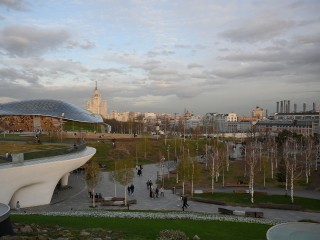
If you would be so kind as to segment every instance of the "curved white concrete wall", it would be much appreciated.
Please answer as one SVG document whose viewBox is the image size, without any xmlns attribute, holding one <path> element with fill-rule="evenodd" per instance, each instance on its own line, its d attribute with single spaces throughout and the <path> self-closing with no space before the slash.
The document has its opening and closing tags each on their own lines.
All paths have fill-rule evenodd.
<svg viewBox="0 0 320 240">
<path fill-rule="evenodd" d="M 96 149 L 91 147 L 86 147 L 86 149 L 82 151 L 74 153 L 52 157 L 26 161 L 22 163 L 14 164 L 6 164 L 0 166 L 0 203 L 9 204 L 11 208 L 15 208 L 16 201 L 19 201 L 21 207 L 29 207 L 49 204 L 51 200 L 54 190 L 59 180 L 64 176 L 68 175 L 69 172 L 81 166 L 85 163 L 96 153 Z"/>
</svg>

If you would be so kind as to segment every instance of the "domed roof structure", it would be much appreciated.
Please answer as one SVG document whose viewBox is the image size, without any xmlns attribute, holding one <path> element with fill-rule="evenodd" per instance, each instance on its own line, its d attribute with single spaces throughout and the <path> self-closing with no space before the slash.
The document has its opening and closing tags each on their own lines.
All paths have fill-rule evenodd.
<svg viewBox="0 0 320 240">
<path fill-rule="evenodd" d="M 63 117 L 63 119 L 82 122 L 95 123 L 101 123 L 104 121 L 100 115 L 96 115 L 89 112 L 74 105 L 58 100 L 50 100 L 30 100 L 18 101 L 0 104 L 0 116 L 25 115 L 30 115 L 47 116 L 57 118 Z"/>
</svg>

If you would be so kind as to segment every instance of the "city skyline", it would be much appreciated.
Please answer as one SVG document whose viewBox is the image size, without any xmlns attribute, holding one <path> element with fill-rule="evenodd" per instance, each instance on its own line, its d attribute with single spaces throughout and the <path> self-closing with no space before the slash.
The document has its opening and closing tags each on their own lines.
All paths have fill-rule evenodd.
<svg viewBox="0 0 320 240">
<path fill-rule="evenodd" d="M 298 106 L 298 111 L 302 111 L 302 104 L 306 103 L 307 109 L 311 111 L 313 101 L 319 109 L 320 78 L 320 37 L 318 13 L 320 9 L 320 1 L 275 1 L 214 1 L 204 0 L 152 1 L 134 0 L 126 1 L 102 0 L 88 1 L 77 0 L 71 1 L 32 1 L 0 0 L 0 103 L 17 100 L 38 99 L 60 99 L 84 108 L 86 101 L 91 96 L 96 80 L 103 99 L 108 101 L 108 112 L 115 110 L 119 111 L 183 113 L 184 109 L 197 114 L 204 114 L 208 112 L 218 112 L 223 113 L 234 112 L 240 115 L 251 115 L 251 112 L 257 105 L 271 113 L 276 111 L 276 101 L 289 100 Z"/>
</svg>

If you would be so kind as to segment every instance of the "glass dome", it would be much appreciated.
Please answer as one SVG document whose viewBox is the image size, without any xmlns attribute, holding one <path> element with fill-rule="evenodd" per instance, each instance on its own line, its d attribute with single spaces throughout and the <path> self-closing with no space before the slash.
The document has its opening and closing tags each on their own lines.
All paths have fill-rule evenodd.
<svg viewBox="0 0 320 240">
<path fill-rule="evenodd" d="M 63 119 L 82 122 L 95 123 L 102 123 L 103 121 L 102 116 L 94 114 L 88 111 L 71 104 L 58 100 L 26 100 L 24 101 L 18 101 L 0 104 L 0 116 L 17 115 L 31 115 L 48 116 L 52 117 L 59 118 L 63 117 Z"/>
</svg>

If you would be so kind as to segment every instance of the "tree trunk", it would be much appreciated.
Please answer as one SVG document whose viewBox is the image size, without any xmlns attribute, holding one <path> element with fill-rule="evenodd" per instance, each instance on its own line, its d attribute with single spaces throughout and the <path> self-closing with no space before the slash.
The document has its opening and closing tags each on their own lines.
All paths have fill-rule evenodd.
<svg viewBox="0 0 320 240">
<path fill-rule="evenodd" d="M 212 179 L 212 194 L 214 191 L 214 170 L 215 172 L 214 163 L 214 157 L 212 157 L 212 175 L 211 173 L 212 177 L 211 175 Z"/>
<path fill-rule="evenodd" d="M 293 166 L 291 169 L 291 203 L 293 204 L 294 203 L 293 190 L 294 189 L 293 182 L 294 178 L 293 173 Z"/>
<path fill-rule="evenodd" d="M 251 199 L 251 203 L 254 203 L 254 191 L 253 186 L 254 178 L 254 174 L 253 167 L 251 167 L 250 174 L 250 187 Z"/>
<path fill-rule="evenodd" d="M 127 188 L 126 184 L 124 188 L 125 194 L 125 198 L 124 203 L 126 207 L 127 205 Z"/>
<path fill-rule="evenodd" d="M 92 202 L 92 206 L 95 207 L 95 197 L 94 188 L 92 188 L 92 196 L 93 194 Z"/>
</svg>

